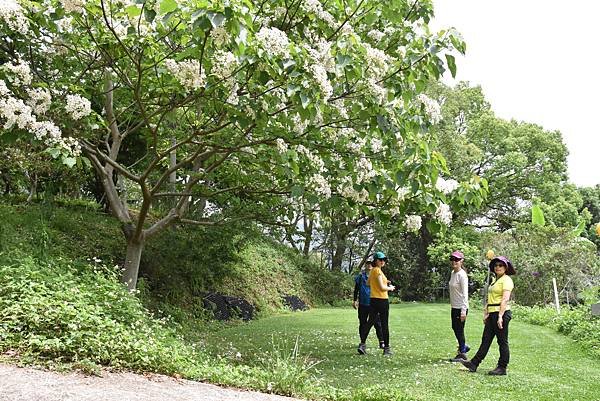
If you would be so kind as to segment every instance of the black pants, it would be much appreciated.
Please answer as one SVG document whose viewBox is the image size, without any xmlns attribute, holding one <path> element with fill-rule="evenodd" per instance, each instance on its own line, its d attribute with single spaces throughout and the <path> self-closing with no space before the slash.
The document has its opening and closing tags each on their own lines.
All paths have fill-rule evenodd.
<svg viewBox="0 0 600 401">
<path fill-rule="evenodd" d="M 454 332 L 456 338 L 458 342 L 459 352 L 465 352 L 465 348 L 466 342 L 464 333 L 465 321 L 461 321 L 460 316 L 461 318 L 461 309 L 457 308 L 451 308 L 451 316 L 452 328 Z M 468 315 L 468 310 L 466 312 Z"/>
<path fill-rule="evenodd" d="M 389 303 L 388 299 L 372 298 L 370 300 L 370 308 L 368 321 L 364 331 L 360 333 L 361 339 L 361 343 L 365 343 L 371 328 L 379 318 L 381 325 L 382 335 L 384 343 L 384 346 L 389 347 L 389 328 L 388 324 L 389 316 Z"/>
<path fill-rule="evenodd" d="M 358 308 L 359 328 L 359 334 L 361 337 L 361 343 L 362 341 L 362 333 L 367 330 L 369 314 L 370 314 L 370 305 L 363 305 L 359 304 Z M 379 315 L 377 315 L 374 325 L 379 342 L 383 342 L 383 339 L 381 321 Z"/>
<path fill-rule="evenodd" d="M 475 365 L 479 365 L 484 359 L 487 354 L 494 337 L 496 337 L 499 348 L 500 354 L 497 366 L 502 368 L 506 368 L 509 362 L 510 356 L 508 339 L 509 327 L 509 323 L 512 318 L 512 314 L 510 310 L 504 312 L 503 319 L 503 329 L 499 329 L 497 324 L 499 312 L 494 312 L 490 313 L 485 325 L 482 337 L 482 342 L 475 356 L 471 360 Z"/>
</svg>

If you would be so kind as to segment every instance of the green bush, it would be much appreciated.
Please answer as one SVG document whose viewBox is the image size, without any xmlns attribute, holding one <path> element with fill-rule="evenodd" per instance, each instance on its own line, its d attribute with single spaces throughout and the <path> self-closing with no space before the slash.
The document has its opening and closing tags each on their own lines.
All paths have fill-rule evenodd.
<svg viewBox="0 0 600 401">
<path fill-rule="evenodd" d="M 532 307 L 518 306 L 515 307 L 515 313 L 520 319 L 533 324 L 547 326 L 571 337 L 595 355 L 600 357 L 600 318 L 596 316 L 592 316 L 588 305 L 581 305 L 573 307 L 563 307 L 559 315 L 553 307 L 542 307 L 536 306 Z"/>
<path fill-rule="evenodd" d="M 117 280 L 117 272 L 104 266 L 71 263 L 60 259 L 52 259 L 48 262 L 41 262 L 28 256 L 15 258 L 11 263 L 0 262 L 0 349 L 17 349 L 20 354 L 42 360 L 57 360 L 63 362 L 95 363 L 115 367 L 171 373 L 178 372 L 198 359 L 199 355 L 193 348 L 185 344 L 177 337 L 175 329 L 165 321 L 153 318 L 142 306 L 139 300 L 128 292 Z"/>
</svg>

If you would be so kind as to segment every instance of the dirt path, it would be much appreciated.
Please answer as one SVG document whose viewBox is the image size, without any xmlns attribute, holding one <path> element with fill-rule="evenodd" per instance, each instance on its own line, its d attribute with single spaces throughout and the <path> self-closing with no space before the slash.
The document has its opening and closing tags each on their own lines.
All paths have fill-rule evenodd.
<svg viewBox="0 0 600 401">
<path fill-rule="evenodd" d="M 106 373 L 101 377 L 91 377 L 76 373 L 63 374 L 27 368 L 20 368 L 12 365 L 0 364 L 0 401 L 185 401 L 299 401 L 292 398 L 227 388 L 186 380 L 181 380 L 161 375 L 140 375 L 129 373 Z"/>
</svg>

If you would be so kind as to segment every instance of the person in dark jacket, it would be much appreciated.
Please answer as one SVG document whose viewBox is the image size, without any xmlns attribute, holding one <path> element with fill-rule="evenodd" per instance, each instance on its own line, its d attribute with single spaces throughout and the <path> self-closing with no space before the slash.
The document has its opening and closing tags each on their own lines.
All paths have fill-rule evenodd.
<svg viewBox="0 0 600 401">
<path fill-rule="evenodd" d="M 374 266 L 374 262 L 369 260 L 366 264 L 366 268 L 362 270 L 355 278 L 355 282 L 353 302 L 353 307 L 358 310 L 359 328 L 359 336 L 368 326 L 368 320 L 370 312 L 370 288 L 367 282 L 368 280 L 368 275 Z M 379 341 L 379 347 L 383 350 L 384 344 L 382 333 L 381 322 L 378 315 L 374 324 L 377 337 Z"/>
</svg>

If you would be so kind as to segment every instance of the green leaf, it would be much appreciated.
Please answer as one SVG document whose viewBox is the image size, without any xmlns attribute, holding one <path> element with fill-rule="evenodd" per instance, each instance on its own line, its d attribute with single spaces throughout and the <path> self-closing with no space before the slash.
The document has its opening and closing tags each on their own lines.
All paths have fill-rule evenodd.
<svg viewBox="0 0 600 401">
<path fill-rule="evenodd" d="M 301 103 L 303 108 L 306 109 L 306 108 L 310 103 L 310 98 L 305 94 L 300 94 Z"/>
<path fill-rule="evenodd" d="M 130 18 L 139 17 L 137 16 L 141 15 L 141 9 L 139 8 L 135 5 L 130 5 L 125 9 L 127 13 Z"/>
<path fill-rule="evenodd" d="M 63 164 L 67 165 L 70 169 L 71 168 L 76 164 L 77 160 L 76 158 L 72 157 L 63 157 L 62 160 Z"/>
<path fill-rule="evenodd" d="M 225 15 L 220 13 L 208 12 L 207 15 L 213 27 L 214 28 L 219 27 L 224 23 L 225 19 Z"/>
<path fill-rule="evenodd" d="M 169 13 L 175 11 L 178 7 L 178 3 L 174 0 L 162 0 L 160 4 L 160 10 L 161 14 L 164 14 Z"/>
<path fill-rule="evenodd" d="M 542 226 L 546 225 L 545 224 L 545 220 L 543 212 L 540 206 L 536 204 L 532 206 L 532 224 Z"/>
<path fill-rule="evenodd" d="M 455 58 L 453 55 L 447 54 L 445 56 L 446 58 L 447 64 L 451 72 L 452 77 L 455 78 L 456 76 L 456 69 Z"/>
<path fill-rule="evenodd" d="M 585 229 L 585 222 L 584 220 L 580 220 L 577 226 L 572 230 L 572 234 L 575 236 L 580 236 L 581 234 Z"/>
</svg>

